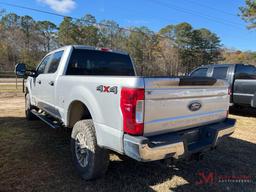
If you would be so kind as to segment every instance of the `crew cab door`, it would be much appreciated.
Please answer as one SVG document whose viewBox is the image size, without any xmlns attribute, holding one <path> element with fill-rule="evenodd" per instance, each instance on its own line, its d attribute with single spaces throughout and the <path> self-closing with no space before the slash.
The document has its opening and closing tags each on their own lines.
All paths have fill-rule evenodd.
<svg viewBox="0 0 256 192">
<path fill-rule="evenodd" d="M 43 96 L 42 89 L 42 83 L 41 79 L 43 74 L 45 73 L 45 69 L 48 64 L 50 61 L 51 55 L 46 55 L 39 64 L 36 70 L 37 76 L 32 79 L 30 83 L 31 83 L 30 88 L 31 86 L 31 90 L 32 102 L 36 105 L 41 102 Z"/>
<path fill-rule="evenodd" d="M 45 63 L 43 60 L 42 64 L 43 66 L 40 65 L 37 70 L 39 75 L 38 75 L 36 79 L 37 87 L 36 93 L 37 101 L 37 106 L 42 109 L 54 116 L 58 116 L 56 112 L 55 103 L 55 83 L 56 83 L 58 67 L 64 51 L 62 50 L 63 51 L 58 51 L 46 56 Z"/>
</svg>

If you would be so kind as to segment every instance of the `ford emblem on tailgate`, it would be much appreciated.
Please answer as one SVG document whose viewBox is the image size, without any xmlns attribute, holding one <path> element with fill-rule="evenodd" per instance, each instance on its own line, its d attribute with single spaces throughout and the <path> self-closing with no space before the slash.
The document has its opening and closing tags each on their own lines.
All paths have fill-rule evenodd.
<svg viewBox="0 0 256 192">
<path fill-rule="evenodd" d="M 189 104 L 188 107 L 190 111 L 198 111 L 202 106 L 200 102 L 193 102 Z"/>
</svg>

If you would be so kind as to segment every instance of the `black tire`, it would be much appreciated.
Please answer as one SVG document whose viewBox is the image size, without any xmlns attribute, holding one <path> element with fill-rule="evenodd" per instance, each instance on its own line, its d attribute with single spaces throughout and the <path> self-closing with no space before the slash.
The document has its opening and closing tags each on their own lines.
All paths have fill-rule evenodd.
<svg viewBox="0 0 256 192">
<path fill-rule="evenodd" d="M 30 121 L 33 120 L 37 119 L 37 118 L 31 111 L 33 108 L 33 106 L 31 105 L 29 93 L 26 93 L 25 98 L 25 113 L 26 119 Z"/>
<path fill-rule="evenodd" d="M 107 170 L 109 162 L 109 155 L 108 150 L 102 148 L 97 145 L 96 134 L 94 126 L 92 120 L 81 120 L 76 123 L 73 128 L 71 136 L 71 148 L 72 158 L 76 168 L 79 174 L 82 178 L 86 180 L 90 180 L 98 178 L 104 175 Z"/>
</svg>

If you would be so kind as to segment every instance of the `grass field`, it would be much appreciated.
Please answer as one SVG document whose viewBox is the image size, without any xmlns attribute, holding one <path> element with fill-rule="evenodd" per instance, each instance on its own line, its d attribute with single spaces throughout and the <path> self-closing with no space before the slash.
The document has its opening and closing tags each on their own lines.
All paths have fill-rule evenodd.
<svg viewBox="0 0 256 192">
<path fill-rule="evenodd" d="M 12 94 L 16 93 L 19 94 L 17 93 L 22 93 L 22 79 L 17 79 L 17 87 L 16 84 L 16 78 L 0 78 L 0 92 L 1 94 L 12 93 Z"/>
<path fill-rule="evenodd" d="M 0 93 L 21 93 L 22 91 L 22 85 L 18 84 L 16 88 L 16 85 L 14 84 L 0 84 Z"/>
<path fill-rule="evenodd" d="M 231 117 L 237 119 L 236 131 L 231 137 L 227 139 L 215 150 L 208 153 L 203 160 L 199 161 L 170 163 L 164 162 L 141 163 L 128 159 L 122 161 L 116 154 L 111 154 L 111 161 L 106 176 L 98 180 L 88 182 L 81 180 L 75 171 L 72 164 L 70 155 L 69 140 L 70 132 L 62 130 L 53 130 L 40 121 L 26 121 L 24 117 L 24 98 L 15 96 L 17 94 L 0 94 L 0 191 L 90 191 L 197 191 L 238 191 L 251 192 L 256 191 L 256 111 L 233 111 Z M 254 183 L 218 183 L 197 185 L 196 183 L 201 177 L 197 174 L 201 171 L 217 175 L 228 176 L 233 175 L 237 176 L 244 175 L 254 177 Z"/>
</svg>

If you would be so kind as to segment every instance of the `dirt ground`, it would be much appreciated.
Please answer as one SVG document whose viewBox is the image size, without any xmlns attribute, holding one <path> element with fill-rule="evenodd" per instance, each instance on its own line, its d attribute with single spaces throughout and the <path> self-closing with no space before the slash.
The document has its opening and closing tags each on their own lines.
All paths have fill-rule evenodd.
<svg viewBox="0 0 256 192">
<path fill-rule="evenodd" d="M 62 130 L 53 130 L 40 121 L 26 121 L 24 117 L 24 98 L 13 94 L 0 94 L 0 191 L 110 191 L 214 191 L 256 191 L 256 112 L 242 109 L 240 110 L 233 110 L 231 117 L 237 119 L 236 131 L 231 137 L 222 142 L 217 149 L 206 154 L 203 160 L 198 161 L 186 162 L 181 161 L 173 163 L 164 162 L 142 163 L 137 162 L 130 159 L 120 160 L 117 155 L 111 154 L 111 160 L 108 171 L 105 177 L 94 181 L 87 182 L 79 178 L 75 171 L 71 161 L 69 143 L 69 132 Z M 219 182 L 218 178 L 225 176 L 228 177 L 233 176 L 237 176 L 249 178 L 250 183 L 241 182 L 232 180 L 223 182 Z M 207 181 L 208 177 L 208 182 L 199 183 L 199 181 Z"/>
</svg>

